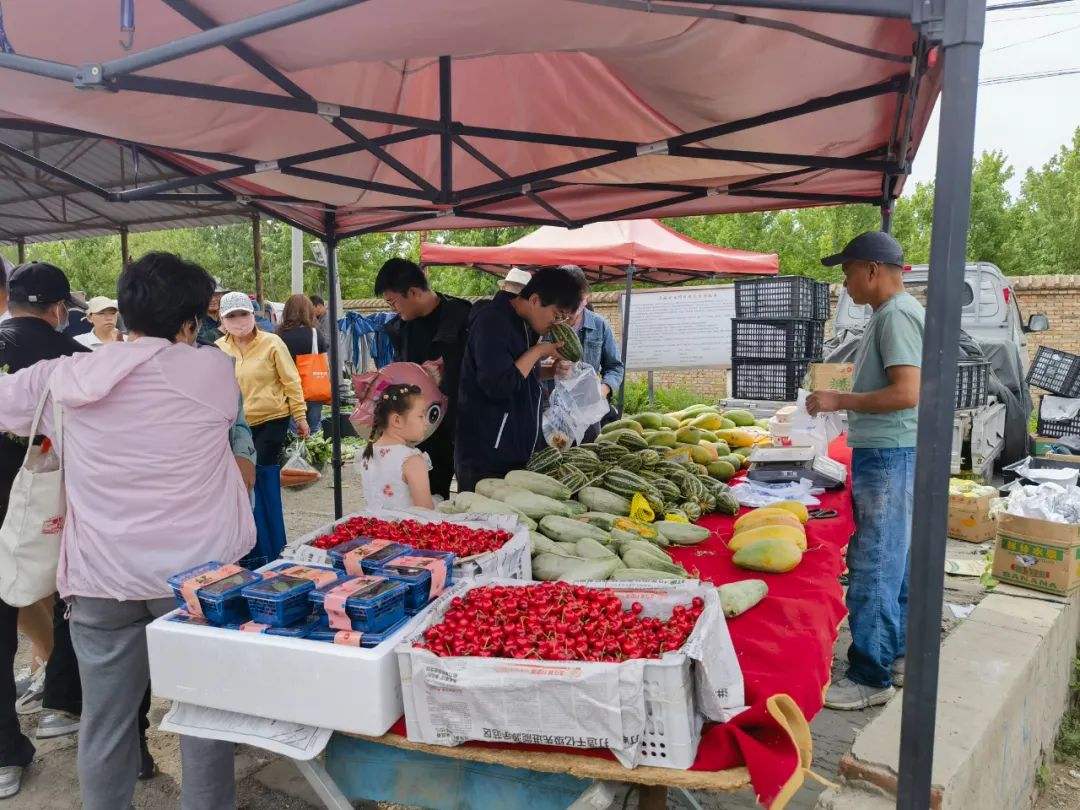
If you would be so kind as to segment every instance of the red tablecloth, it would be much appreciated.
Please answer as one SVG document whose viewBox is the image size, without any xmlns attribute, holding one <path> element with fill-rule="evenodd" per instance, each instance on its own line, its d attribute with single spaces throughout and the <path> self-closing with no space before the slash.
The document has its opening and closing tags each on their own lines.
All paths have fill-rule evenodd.
<svg viewBox="0 0 1080 810">
<path fill-rule="evenodd" d="M 693 770 L 719 771 L 746 764 L 756 794 L 763 805 L 779 810 L 801 786 L 810 755 L 809 720 L 822 709 L 824 691 L 830 680 L 832 655 L 839 625 L 845 613 L 839 577 L 843 569 L 842 553 L 854 528 L 850 493 L 848 488 L 823 495 L 820 509 L 837 510 L 837 517 L 807 523 L 808 548 L 799 567 L 786 574 L 759 574 L 734 567 L 726 543 L 733 532 L 734 517 L 708 516 L 699 522 L 715 531 L 713 537 L 698 546 L 674 550 L 673 557 L 692 572 L 697 569 L 701 578 L 719 584 L 752 578 L 763 578 L 770 588 L 766 599 L 747 613 L 727 623 L 743 673 L 748 710 L 727 724 L 713 724 L 705 729 Z M 829 449 L 832 458 L 850 465 L 850 453 L 842 437 Z M 543 750 L 541 746 L 507 746 L 485 743 L 465 744 Z M 396 734 L 406 735 L 404 718 L 391 729 Z M 611 757 L 607 751 L 589 750 L 580 754 Z"/>
</svg>

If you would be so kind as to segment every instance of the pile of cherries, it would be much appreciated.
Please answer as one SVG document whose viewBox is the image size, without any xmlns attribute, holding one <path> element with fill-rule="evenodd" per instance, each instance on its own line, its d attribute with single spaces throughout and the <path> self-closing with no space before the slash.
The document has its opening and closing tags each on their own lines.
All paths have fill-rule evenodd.
<svg viewBox="0 0 1080 810">
<path fill-rule="evenodd" d="M 441 656 L 462 656 L 567 661 L 618 662 L 638 658 L 658 659 L 666 652 L 680 649 L 692 631 L 705 605 L 700 597 L 694 597 L 689 606 L 675 606 L 669 619 L 642 618 L 643 605 L 636 601 L 626 611 L 620 598 L 611 589 L 589 588 L 562 582 L 546 582 L 527 586 L 499 586 L 477 587 L 452 600 L 443 620 L 425 631 L 423 641 L 413 645 Z"/>
<path fill-rule="evenodd" d="M 441 522 L 425 523 L 413 520 L 391 521 L 368 517 L 358 516 L 338 525 L 331 533 L 319 537 L 311 543 L 318 549 L 328 550 L 344 543 L 361 537 L 398 542 L 419 549 L 454 553 L 459 559 L 497 550 L 512 538 L 512 534 L 503 530 L 476 529 L 458 524 Z"/>
</svg>

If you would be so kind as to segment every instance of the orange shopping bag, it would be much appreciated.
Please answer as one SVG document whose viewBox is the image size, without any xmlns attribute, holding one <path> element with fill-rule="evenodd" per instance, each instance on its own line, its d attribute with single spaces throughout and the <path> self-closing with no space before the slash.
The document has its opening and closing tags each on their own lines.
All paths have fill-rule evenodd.
<svg viewBox="0 0 1080 810">
<path fill-rule="evenodd" d="M 296 359 L 296 364 L 301 380 L 304 399 L 308 402 L 328 402 L 331 398 L 331 386 L 328 359 L 326 355 L 318 352 L 317 330 L 312 328 L 312 349 L 310 354 L 298 355 Z"/>
</svg>

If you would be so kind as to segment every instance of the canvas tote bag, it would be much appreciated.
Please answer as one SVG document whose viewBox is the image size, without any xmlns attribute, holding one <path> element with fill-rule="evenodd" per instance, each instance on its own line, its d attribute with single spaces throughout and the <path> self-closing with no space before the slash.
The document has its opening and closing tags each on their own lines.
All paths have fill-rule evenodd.
<svg viewBox="0 0 1080 810">
<path fill-rule="evenodd" d="M 43 453 L 41 447 L 33 444 L 50 390 L 47 385 L 35 412 L 30 434 L 31 438 L 25 459 L 12 485 L 7 513 L 0 530 L 0 599 L 14 607 L 28 606 L 56 591 L 56 575 L 62 535 L 66 514 L 66 497 L 63 475 L 63 448 L 61 407 L 54 402 L 54 453 Z"/>
<path fill-rule="evenodd" d="M 301 380 L 304 399 L 308 402 L 328 402 L 331 398 L 331 390 L 329 368 L 327 356 L 318 352 L 317 330 L 313 328 L 311 354 L 297 355 L 296 364 Z"/>
</svg>

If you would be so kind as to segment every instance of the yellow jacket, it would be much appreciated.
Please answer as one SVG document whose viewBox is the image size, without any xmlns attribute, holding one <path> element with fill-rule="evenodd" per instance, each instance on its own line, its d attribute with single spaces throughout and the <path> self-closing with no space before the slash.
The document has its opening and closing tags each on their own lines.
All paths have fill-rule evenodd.
<svg viewBox="0 0 1080 810">
<path fill-rule="evenodd" d="M 255 337 L 243 353 L 230 334 L 216 340 L 217 346 L 235 359 L 235 374 L 243 396 L 243 406 L 248 423 L 253 426 L 291 415 L 296 421 L 306 417 L 305 403 L 299 374 L 286 346 L 277 335 L 257 329 Z"/>
</svg>

